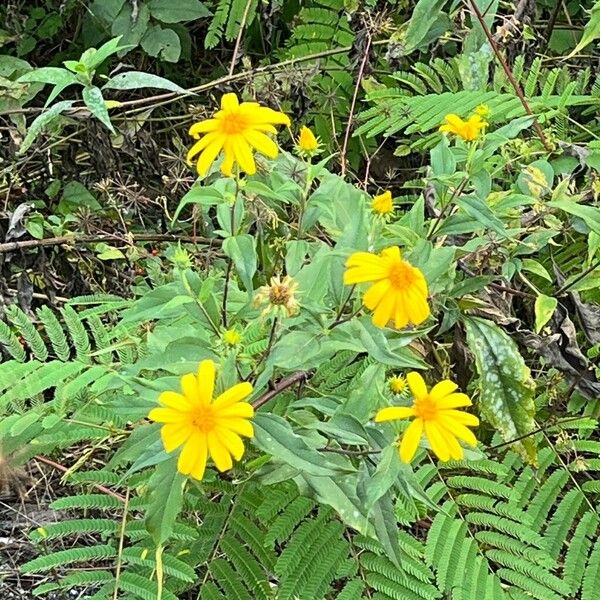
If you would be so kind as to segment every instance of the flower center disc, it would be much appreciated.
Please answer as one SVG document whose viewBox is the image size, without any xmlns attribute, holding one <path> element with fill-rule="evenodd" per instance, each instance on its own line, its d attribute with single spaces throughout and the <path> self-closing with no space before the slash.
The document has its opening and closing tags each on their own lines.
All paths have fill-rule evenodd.
<svg viewBox="0 0 600 600">
<path fill-rule="evenodd" d="M 393 287 L 397 289 L 405 289 L 411 285 L 415 280 L 413 269 L 410 265 L 403 261 L 401 261 L 391 266 L 388 277 Z"/>
<path fill-rule="evenodd" d="M 248 123 L 245 117 L 240 114 L 235 112 L 231 112 L 224 115 L 223 122 L 223 132 L 229 135 L 233 135 L 241 133 L 248 128 Z"/>
<path fill-rule="evenodd" d="M 428 395 L 426 396 L 415 400 L 414 407 L 416 416 L 424 420 L 432 420 L 436 418 L 437 414 L 437 407 L 435 402 Z"/>
<path fill-rule="evenodd" d="M 215 426 L 215 416 L 212 408 L 208 407 L 199 407 L 194 411 L 192 419 L 193 426 L 199 430 L 203 432 L 207 432 L 213 430 Z"/>
</svg>

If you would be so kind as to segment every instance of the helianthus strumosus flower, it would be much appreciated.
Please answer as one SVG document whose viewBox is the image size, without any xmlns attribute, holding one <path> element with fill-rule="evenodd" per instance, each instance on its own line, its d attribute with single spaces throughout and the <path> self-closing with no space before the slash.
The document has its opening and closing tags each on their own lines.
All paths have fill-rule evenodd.
<svg viewBox="0 0 600 600">
<path fill-rule="evenodd" d="M 199 480 L 203 478 L 209 456 L 218 470 L 222 472 L 231 469 L 233 465 L 232 457 L 239 462 L 245 450 L 241 436 L 250 438 L 255 434 L 250 420 L 254 414 L 253 406 L 243 400 L 252 393 L 253 387 L 249 382 L 238 383 L 213 399 L 215 382 L 215 363 L 211 360 L 205 360 L 200 363 L 197 375 L 187 374 L 181 378 L 181 393 L 170 391 L 163 392 L 158 399 L 162 406 L 151 410 L 148 416 L 151 420 L 162 423 L 161 436 L 165 450 L 169 453 L 183 446 L 178 459 L 177 468 L 179 472 Z"/>
<path fill-rule="evenodd" d="M 455 409 L 472 405 L 471 401 L 466 394 L 454 392 L 459 387 L 450 380 L 442 380 L 429 391 L 421 375 L 416 372 L 407 373 L 407 381 L 414 398 L 413 407 L 389 407 L 379 410 L 375 417 L 375 422 L 382 422 L 415 417 L 403 434 L 399 449 L 399 454 L 402 461 L 408 463 L 413 459 L 424 431 L 434 453 L 441 461 L 460 460 L 464 457 L 464 450 L 457 440 L 461 440 L 472 446 L 476 446 L 477 439 L 469 427 L 479 426 L 479 420 L 475 415 Z"/>
<path fill-rule="evenodd" d="M 396 329 L 401 329 L 410 323 L 418 325 L 426 320 L 431 313 L 427 300 L 428 292 L 427 283 L 423 274 L 420 270 L 401 258 L 400 249 L 395 245 L 384 250 L 378 255 L 366 252 L 356 252 L 348 258 L 344 275 L 344 284 L 355 284 L 369 282 L 373 283 L 364 295 L 363 302 L 366 307 L 374 311 L 372 321 L 377 327 L 385 327 L 388 322 L 393 321 Z"/>
<path fill-rule="evenodd" d="M 235 164 L 248 175 L 255 175 L 256 169 L 254 150 L 259 152 L 270 158 L 275 158 L 279 151 L 277 144 L 267 134 L 277 134 L 276 125 L 290 125 L 290 118 L 283 113 L 261 105 L 255 102 L 239 102 L 235 93 L 226 93 L 221 100 L 221 110 L 217 111 L 212 118 L 194 124 L 190 127 L 189 134 L 198 140 L 187 153 L 188 164 L 199 154 L 197 161 L 197 171 L 202 176 L 206 175 L 210 167 L 220 153 L 224 152 L 224 159 L 221 166 L 221 172 L 227 176 L 231 176 Z"/>
<path fill-rule="evenodd" d="M 286 316 L 291 317 L 299 313 L 300 307 L 296 295 L 298 284 L 292 277 L 285 275 L 282 280 L 279 276 L 271 277 L 269 285 L 261 286 L 258 291 L 254 299 L 254 306 L 257 308 L 263 305 L 266 305 L 261 314 L 261 317 L 265 317 L 272 311 L 278 316 Z"/>
<path fill-rule="evenodd" d="M 319 141 L 310 128 L 303 126 L 300 130 L 297 146 L 298 150 L 302 153 L 308 156 L 312 156 L 314 154 L 318 151 L 320 146 Z"/>
<path fill-rule="evenodd" d="M 439 131 L 455 134 L 466 141 L 472 141 L 478 139 L 480 132 L 489 124 L 483 120 L 479 114 L 472 115 L 468 120 L 464 120 L 456 114 L 448 114 L 445 118 L 446 123 L 442 124 L 439 129 Z"/>
<path fill-rule="evenodd" d="M 372 202 L 371 206 L 373 211 L 379 214 L 384 216 L 392 213 L 394 209 L 391 191 L 387 190 L 381 194 L 374 196 Z"/>
<path fill-rule="evenodd" d="M 408 384 L 406 378 L 401 376 L 392 376 L 388 381 L 388 385 L 391 391 L 395 394 L 402 395 L 406 392 L 408 388 Z"/>
</svg>

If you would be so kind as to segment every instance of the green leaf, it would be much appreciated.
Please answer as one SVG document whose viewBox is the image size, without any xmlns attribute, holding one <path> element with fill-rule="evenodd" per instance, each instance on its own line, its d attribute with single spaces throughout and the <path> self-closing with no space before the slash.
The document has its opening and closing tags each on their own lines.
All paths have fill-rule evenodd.
<svg viewBox="0 0 600 600">
<path fill-rule="evenodd" d="M 129 47 L 134 47 L 138 45 L 148 30 L 150 18 L 150 13 L 146 4 L 138 4 L 139 8 L 135 20 L 133 18 L 133 4 L 127 1 L 123 6 L 116 18 L 112 21 L 111 30 L 112 35 L 121 36 L 122 43 Z"/>
<path fill-rule="evenodd" d="M 208 207 L 220 204 L 225 200 L 222 192 L 214 186 L 205 186 L 195 185 L 182 197 L 173 217 L 173 224 L 178 219 L 183 209 L 190 204 L 196 204 Z"/>
<path fill-rule="evenodd" d="M 110 119 L 101 90 L 95 86 L 83 88 L 83 101 L 89 109 L 113 134 L 114 130 Z"/>
<path fill-rule="evenodd" d="M 28 72 L 17 79 L 17 82 L 37 82 L 55 85 L 44 106 L 50 105 L 55 98 L 67 87 L 74 84 L 81 84 L 80 80 L 71 72 L 65 69 L 57 67 L 44 67 Z"/>
<path fill-rule="evenodd" d="M 281 461 L 304 473 L 318 477 L 333 477 L 345 471 L 352 472 L 352 467 L 349 462 L 332 462 L 328 457 L 309 446 L 303 438 L 294 432 L 288 422 L 279 416 L 267 413 L 257 413 L 254 418 L 253 422 L 255 433 L 253 443 L 261 450 L 269 454 L 278 461 Z"/>
<path fill-rule="evenodd" d="M 600 235 L 600 209 L 596 207 L 587 205 L 579 204 L 572 200 L 554 200 L 546 203 L 546 205 L 553 208 L 557 208 L 582 219 L 591 230 Z"/>
<path fill-rule="evenodd" d="M 556 298 L 551 297 L 541 294 L 537 296 L 534 307 L 535 313 L 535 327 L 536 333 L 539 333 L 541 330 L 551 318 L 557 306 L 558 302 Z"/>
<path fill-rule="evenodd" d="M 404 52 L 407 54 L 418 48 L 436 21 L 440 16 L 447 0 L 418 0 L 409 22 L 404 42 L 405 48 Z"/>
<path fill-rule="evenodd" d="M 253 290 L 253 277 L 256 272 L 257 268 L 256 238 L 248 234 L 240 234 L 240 235 L 229 237 L 224 240 L 222 248 L 225 254 L 233 260 L 236 270 L 246 289 L 250 294 Z"/>
<path fill-rule="evenodd" d="M 171 536 L 176 519 L 182 507 L 183 499 L 183 489 L 185 482 L 185 477 L 178 472 L 176 464 L 178 458 L 173 456 L 170 460 L 162 462 L 157 466 L 148 483 L 148 490 L 147 494 L 150 500 L 146 513 L 145 526 L 157 546 L 162 546 Z"/>
<path fill-rule="evenodd" d="M 492 211 L 484 201 L 474 196 L 464 196 L 455 200 L 456 204 L 461 208 L 471 217 L 489 229 L 495 232 L 503 238 L 508 238 L 505 227 L 502 221 L 496 217 Z"/>
<path fill-rule="evenodd" d="M 168 62 L 177 62 L 181 53 L 181 46 L 179 37 L 173 29 L 160 27 L 158 24 L 147 29 L 145 34 L 141 41 L 142 48 L 147 52 L 149 56 L 157 57 Z"/>
<path fill-rule="evenodd" d="M 155 18 L 165 23 L 175 23 L 191 21 L 197 19 L 211 16 L 212 14 L 204 4 L 198 0 L 163 0 L 150 0 L 148 5 L 151 15 Z"/>
<path fill-rule="evenodd" d="M 81 56 L 80 61 L 86 67 L 88 71 L 93 71 L 98 67 L 109 57 L 130 46 L 127 44 L 120 44 L 123 36 L 117 36 L 107 42 L 97 49 L 91 48 L 85 51 L 83 55 Z"/>
<path fill-rule="evenodd" d="M 190 93 L 180 86 L 162 77 L 149 73 L 138 71 L 129 71 L 124 73 L 120 73 L 111 78 L 101 89 L 111 89 L 124 90 L 146 88 L 152 88 L 163 89 L 174 92 L 184 94 Z"/>
<path fill-rule="evenodd" d="M 309 369 L 318 365 L 321 360 L 321 355 L 322 345 L 319 339 L 319 336 L 312 332 L 306 331 L 293 331 L 283 336 L 273 348 L 269 361 L 270 364 L 289 370 Z"/>
<path fill-rule="evenodd" d="M 449 146 L 449 142 L 447 136 L 442 136 L 440 142 L 430 151 L 432 174 L 437 177 L 453 175 L 456 169 L 456 160 Z"/>
<path fill-rule="evenodd" d="M 42 131 L 46 127 L 63 112 L 69 109 L 73 105 L 74 101 L 68 100 L 70 101 L 61 101 L 55 104 L 47 110 L 39 115 L 32 123 L 27 131 L 27 133 L 18 151 L 18 155 L 23 155 L 29 149 L 33 142 Z"/>
<path fill-rule="evenodd" d="M 464 320 L 466 328 L 468 345 L 475 356 L 477 370 L 479 377 L 479 407 L 484 418 L 498 430 L 503 439 L 507 442 L 526 435 L 533 431 L 535 426 L 534 418 L 535 408 L 533 397 L 535 386 L 529 371 L 516 345 L 507 334 L 491 321 L 475 317 L 469 317 Z M 530 463 L 535 464 L 537 459 L 536 441 L 530 435 L 514 443 L 513 447 Z"/>
<path fill-rule="evenodd" d="M 537 261 L 529 258 L 523 258 L 522 261 L 522 269 L 531 273 L 535 274 L 544 279 L 550 282 L 553 281 L 551 276 L 545 267 Z"/>
<path fill-rule="evenodd" d="M 591 9 L 590 18 L 585 27 L 581 38 L 578 44 L 566 58 L 570 58 L 579 53 L 584 48 L 595 40 L 600 38 L 600 0 L 597 0 Z"/>
</svg>

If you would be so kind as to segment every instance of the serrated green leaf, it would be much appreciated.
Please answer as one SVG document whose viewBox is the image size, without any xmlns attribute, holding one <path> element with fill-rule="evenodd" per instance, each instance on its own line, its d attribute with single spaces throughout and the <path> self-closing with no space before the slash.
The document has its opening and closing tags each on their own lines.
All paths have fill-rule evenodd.
<svg viewBox="0 0 600 600">
<path fill-rule="evenodd" d="M 535 315 L 535 327 L 536 333 L 539 333 L 541 330 L 551 318 L 557 306 L 558 302 L 556 298 L 551 297 L 541 294 L 537 296 L 534 307 Z"/>
<path fill-rule="evenodd" d="M 114 129 L 112 125 L 102 92 L 98 87 L 94 86 L 84 88 L 82 96 L 84 102 L 88 108 L 110 131 L 114 133 Z"/>
</svg>

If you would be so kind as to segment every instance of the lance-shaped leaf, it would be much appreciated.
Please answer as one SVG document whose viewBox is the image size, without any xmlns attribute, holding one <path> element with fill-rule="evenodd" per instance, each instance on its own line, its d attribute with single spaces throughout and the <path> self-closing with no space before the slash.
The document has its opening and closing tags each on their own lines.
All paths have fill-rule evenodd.
<svg viewBox="0 0 600 600">
<path fill-rule="evenodd" d="M 481 318 L 472 317 L 465 319 L 468 346 L 475 356 L 480 388 L 479 405 L 482 416 L 497 429 L 504 440 L 508 441 L 523 437 L 512 445 L 530 464 L 535 464 L 537 457 L 536 443 L 532 436 L 524 437 L 534 429 L 534 421 L 535 407 L 533 397 L 535 386 L 528 369 L 514 342 L 494 323 Z"/>
</svg>

